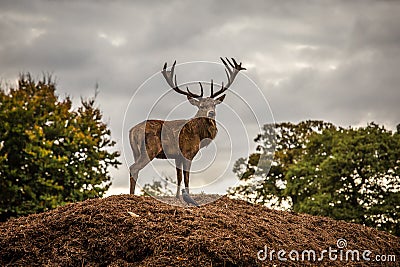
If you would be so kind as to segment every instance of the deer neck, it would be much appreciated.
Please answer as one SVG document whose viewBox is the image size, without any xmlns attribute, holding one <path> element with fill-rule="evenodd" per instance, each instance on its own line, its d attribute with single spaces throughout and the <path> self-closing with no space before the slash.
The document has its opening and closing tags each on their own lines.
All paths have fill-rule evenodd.
<svg viewBox="0 0 400 267">
<path fill-rule="evenodd" d="M 204 117 L 195 117 L 191 119 L 191 121 L 196 128 L 196 132 L 197 132 L 201 140 L 206 139 L 214 139 L 217 133 L 217 128 L 216 124 L 215 119 Z"/>
</svg>

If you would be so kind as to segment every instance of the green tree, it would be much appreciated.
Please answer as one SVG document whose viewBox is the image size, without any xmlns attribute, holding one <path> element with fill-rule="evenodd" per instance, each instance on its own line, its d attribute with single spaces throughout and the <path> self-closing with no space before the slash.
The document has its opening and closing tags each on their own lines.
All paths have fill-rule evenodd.
<svg viewBox="0 0 400 267">
<path fill-rule="evenodd" d="M 270 173 L 263 172 L 263 168 L 256 165 L 250 160 L 242 159 L 238 161 L 235 170 L 244 183 L 236 188 L 231 189 L 230 193 L 246 199 L 252 195 L 251 200 L 268 204 L 273 206 L 316 215 L 327 216 L 378 228 L 399 235 L 400 181 L 400 134 L 391 132 L 376 124 L 372 123 L 365 127 L 344 129 L 322 121 L 308 121 L 297 124 L 284 123 L 276 125 L 275 131 L 277 138 L 275 158 L 271 163 L 271 169 Z M 268 137 L 272 134 L 265 132 L 256 139 L 262 148 L 268 144 Z"/>
<path fill-rule="evenodd" d="M 82 106 L 75 110 L 71 108 L 72 103 L 69 97 L 61 101 L 55 93 L 56 87 L 50 77 L 44 77 L 41 81 L 35 82 L 28 73 L 20 76 L 17 88 L 0 89 L 0 220 L 4 220 L 10 217 L 45 211 L 70 202 L 81 201 L 88 198 L 101 197 L 111 184 L 108 167 L 117 167 L 120 163 L 117 159 L 120 153 L 108 151 L 116 144 L 111 140 L 109 127 L 102 121 L 102 115 L 99 109 L 95 107 L 95 98 L 81 101 Z"/>
<path fill-rule="evenodd" d="M 142 195 L 155 196 L 169 196 L 173 195 L 173 193 L 169 186 L 170 183 L 175 184 L 177 183 L 170 177 L 166 176 L 165 178 L 162 178 L 158 180 L 153 179 L 152 183 L 146 183 L 143 187 L 141 191 L 142 191 Z"/>
<path fill-rule="evenodd" d="M 289 208 L 288 201 L 291 201 L 291 197 L 286 196 L 285 191 L 287 183 L 285 176 L 290 166 L 299 161 L 310 136 L 315 132 L 320 132 L 324 129 L 335 127 L 332 124 L 321 121 L 310 121 L 312 120 L 295 124 L 287 122 L 276 124 L 268 124 L 264 125 L 263 130 L 254 140 L 258 145 L 255 153 L 253 153 L 247 158 L 240 158 L 235 162 L 233 170 L 241 181 L 240 185 L 229 190 L 229 194 L 238 196 L 249 201 L 268 205 L 277 208 Z M 296 202 L 296 196 L 292 196 Z"/>
</svg>

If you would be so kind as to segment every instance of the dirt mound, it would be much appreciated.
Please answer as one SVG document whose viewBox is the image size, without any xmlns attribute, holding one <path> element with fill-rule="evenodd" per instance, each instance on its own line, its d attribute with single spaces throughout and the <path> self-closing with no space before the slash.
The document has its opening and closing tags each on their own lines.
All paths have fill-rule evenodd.
<svg viewBox="0 0 400 267">
<path fill-rule="evenodd" d="M 216 194 L 208 194 L 202 193 L 200 194 L 194 195 L 190 194 L 195 201 L 202 206 L 216 201 L 223 196 Z M 178 199 L 174 196 L 155 196 L 155 198 L 164 203 L 167 204 L 175 206 L 183 207 L 187 207 L 187 205 L 185 202 Z"/>
<path fill-rule="evenodd" d="M 391 267 L 399 263 L 400 238 L 374 229 L 327 218 L 277 211 L 244 202 L 223 197 L 215 202 L 199 208 L 183 208 L 164 204 L 150 197 L 120 195 L 101 199 L 95 199 L 65 206 L 52 211 L 11 220 L 0 224 L 0 266 L 31 266 L 35 265 L 54 266 L 256 266 L 289 265 L 296 266 L 323 265 L 327 266 L 360 265 L 370 266 L 376 255 L 385 255 L 385 261 L 393 260 L 390 255 L 397 256 L 396 263 L 385 262 Z M 346 261 L 345 255 L 348 251 L 359 251 L 360 262 Z M 367 255 L 370 261 L 364 261 L 361 254 L 366 250 L 372 251 Z M 287 261 L 278 260 L 278 250 L 283 250 L 286 254 L 279 255 Z M 330 251 L 332 257 L 337 256 L 336 260 L 330 259 L 324 250 Z M 267 259 L 259 260 L 257 254 L 263 259 L 267 247 Z M 316 252 L 316 260 L 313 261 L 311 249 Z M 269 258 L 273 249 L 273 261 Z M 322 254 L 323 262 L 318 261 Z"/>
</svg>

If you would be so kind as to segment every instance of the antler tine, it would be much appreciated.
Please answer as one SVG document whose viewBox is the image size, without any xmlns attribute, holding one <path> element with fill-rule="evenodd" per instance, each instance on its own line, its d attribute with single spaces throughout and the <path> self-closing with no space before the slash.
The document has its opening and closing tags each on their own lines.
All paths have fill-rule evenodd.
<svg viewBox="0 0 400 267">
<path fill-rule="evenodd" d="M 175 82 L 173 87 L 172 88 L 172 89 L 181 94 L 186 95 L 187 95 L 187 93 L 179 88 L 177 84 L 177 77 L 175 74 L 174 79 Z"/>
<path fill-rule="evenodd" d="M 199 95 L 196 94 L 191 92 L 187 86 L 187 92 L 184 91 L 179 88 L 177 81 L 177 76 L 175 75 L 174 74 L 176 64 L 176 60 L 175 60 L 171 68 L 172 69 L 168 71 L 167 68 L 167 62 L 164 64 L 163 69 L 161 72 L 163 75 L 166 81 L 172 89 L 180 94 L 186 95 L 186 96 L 195 98 L 199 98 L 203 96 L 203 89 L 201 84 L 200 82 L 201 90 L 201 94 Z"/>
<path fill-rule="evenodd" d="M 201 89 L 201 93 L 199 97 L 203 97 L 203 88 L 201 82 L 199 82 L 200 87 Z"/>
<path fill-rule="evenodd" d="M 198 95 L 190 91 L 188 87 L 186 87 L 187 89 L 187 93 L 191 95 L 190 96 L 194 97 L 195 98 L 199 98 L 203 97 L 203 88 L 201 82 L 199 82 L 200 87 L 201 91 L 200 95 Z"/>
<path fill-rule="evenodd" d="M 226 56 L 226 59 L 229 64 L 232 68 L 235 68 L 236 64 L 236 62 L 232 57 L 232 59 L 235 64 L 231 64 L 233 63 L 231 62 L 230 61 Z"/>
<path fill-rule="evenodd" d="M 238 64 L 234 58 L 231 58 L 232 62 L 227 58 L 225 58 L 225 61 L 221 56 L 220 58 L 223 63 L 225 67 L 225 71 L 228 80 L 226 86 L 224 86 L 223 82 L 221 85 L 221 89 L 215 93 L 214 93 L 212 89 L 211 94 L 211 96 L 209 97 L 213 98 L 221 94 L 227 90 L 230 87 L 239 71 L 243 70 L 247 70 L 246 69 L 242 67 L 242 63 Z"/>
<path fill-rule="evenodd" d="M 226 62 L 221 56 L 220 58 L 224 65 L 226 69 L 225 70 L 226 72 L 227 70 L 231 73 L 230 67 L 229 66 Z M 226 58 L 226 59 L 228 62 L 230 61 Z"/>
<path fill-rule="evenodd" d="M 213 89 L 213 79 L 211 79 L 211 96 L 214 94 Z"/>
<path fill-rule="evenodd" d="M 175 61 L 171 69 L 172 70 L 167 70 L 167 62 L 164 64 L 163 69 L 161 72 L 166 80 L 167 82 L 170 86 L 172 88 L 176 87 L 176 76 L 175 79 L 175 85 L 173 81 L 174 70 L 176 62 L 177 61 Z"/>
<path fill-rule="evenodd" d="M 174 74 L 176 64 L 176 60 L 175 60 L 171 68 L 171 72 L 170 70 L 171 74 L 171 78 Z"/>
<path fill-rule="evenodd" d="M 230 78 L 227 70 L 225 68 L 225 72 L 227 76 L 228 81 L 229 83 Z"/>
<path fill-rule="evenodd" d="M 239 70 L 239 71 L 242 70 L 246 70 L 246 68 L 242 67 L 242 62 L 239 63 L 239 64 L 236 62 L 234 58 L 231 58 L 234 64 L 234 65 L 231 64 L 232 67 Z M 228 58 L 227 60 L 229 61 Z"/>
</svg>

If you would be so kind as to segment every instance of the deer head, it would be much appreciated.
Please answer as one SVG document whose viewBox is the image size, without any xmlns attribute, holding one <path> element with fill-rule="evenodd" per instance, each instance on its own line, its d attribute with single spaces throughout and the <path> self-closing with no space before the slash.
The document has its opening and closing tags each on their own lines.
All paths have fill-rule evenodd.
<svg viewBox="0 0 400 267">
<path fill-rule="evenodd" d="M 190 103 L 198 108 L 198 110 L 195 117 L 205 117 L 215 119 L 216 114 L 215 109 L 218 104 L 222 103 L 226 95 L 225 94 L 221 95 L 224 92 L 230 87 L 240 70 L 247 70 L 242 67 L 242 63 L 238 64 L 233 57 L 231 62 L 227 57 L 225 60 L 221 57 L 222 62 L 225 66 L 225 70 L 227 77 L 228 81 L 226 85 L 222 82 L 221 89 L 214 93 L 214 87 L 213 80 L 211 80 L 211 93 L 209 97 L 203 97 L 203 87 L 201 82 L 199 82 L 201 92 L 200 94 L 196 94 L 190 91 L 188 87 L 186 87 L 186 91 L 182 90 L 178 87 L 176 76 L 174 73 L 176 61 L 172 64 L 171 70 L 167 70 L 167 63 L 165 63 L 162 73 L 168 83 L 172 89 L 180 94 L 185 95 Z"/>
</svg>

